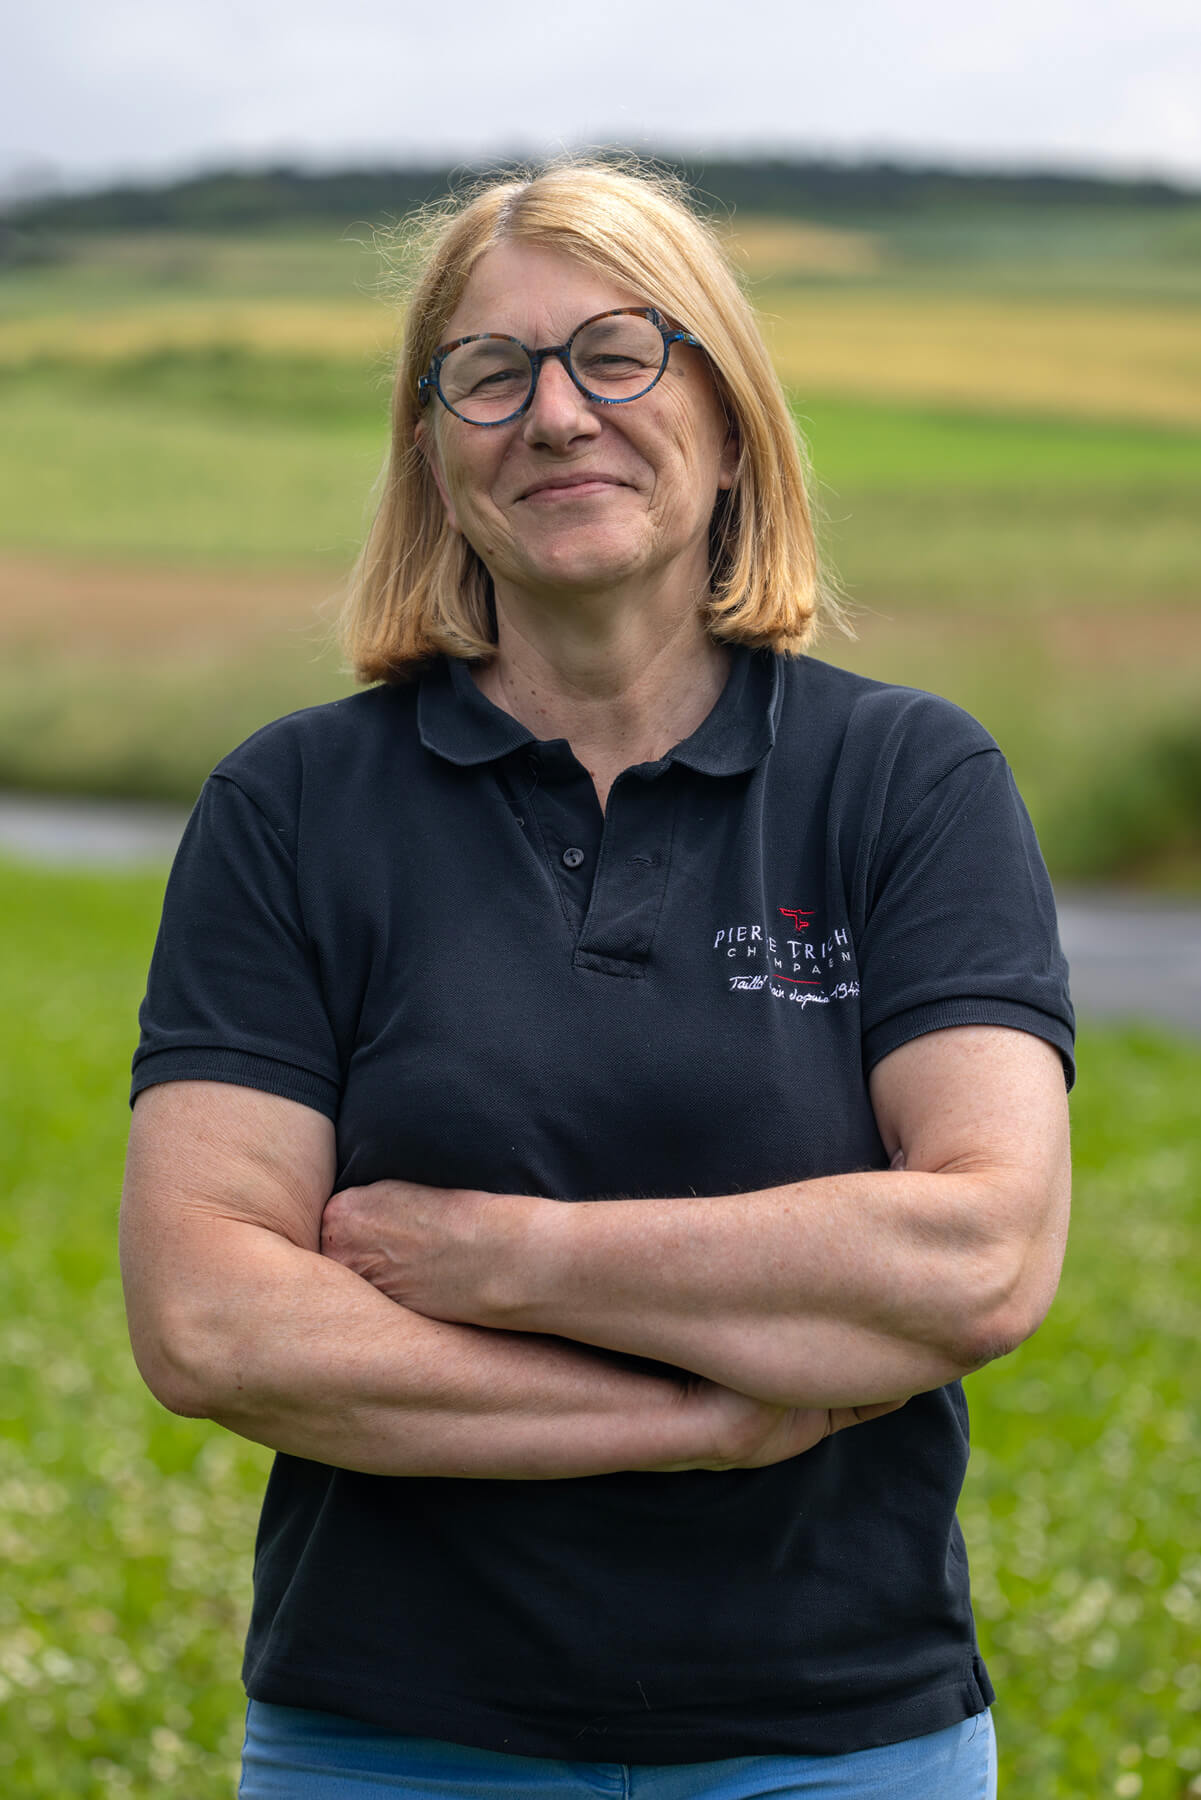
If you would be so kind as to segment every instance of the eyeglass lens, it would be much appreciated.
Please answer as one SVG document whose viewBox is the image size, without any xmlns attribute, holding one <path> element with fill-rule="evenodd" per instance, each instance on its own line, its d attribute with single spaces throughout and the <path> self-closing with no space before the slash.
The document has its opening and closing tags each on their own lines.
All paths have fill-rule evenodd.
<svg viewBox="0 0 1201 1800">
<path fill-rule="evenodd" d="M 577 384 L 590 396 L 611 402 L 636 398 L 653 386 L 661 373 L 667 351 L 659 327 L 637 314 L 615 314 L 586 322 L 573 336 L 567 357 Z M 441 364 L 438 381 L 447 406 L 469 421 L 482 423 L 499 422 L 521 411 L 532 388 L 532 362 L 525 347 L 511 339 L 482 337 L 463 344 L 450 351 Z"/>
</svg>

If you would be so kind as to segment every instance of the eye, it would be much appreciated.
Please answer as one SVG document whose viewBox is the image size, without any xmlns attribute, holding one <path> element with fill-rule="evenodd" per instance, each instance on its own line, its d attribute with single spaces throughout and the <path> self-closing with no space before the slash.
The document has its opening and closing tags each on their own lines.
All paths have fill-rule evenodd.
<svg viewBox="0 0 1201 1800">
<path fill-rule="evenodd" d="M 481 376 L 476 379 L 468 390 L 468 394 L 480 396 L 490 393 L 505 392 L 524 386 L 528 380 L 528 376 L 522 377 L 514 368 L 501 368 Z"/>
<path fill-rule="evenodd" d="M 642 360 L 623 352 L 613 351 L 605 353 L 593 353 L 586 358 L 581 365 L 581 371 L 619 377 L 625 374 L 642 374 L 648 365 Z"/>
<path fill-rule="evenodd" d="M 441 390 L 448 403 L 471 416 L 487 420 L 519 407 L 529 384 L 530 368 L 528 356 L 520 345 L 501 338 L 482 338 L 468 341 L 452 350 L 444 359 L 440 375 Z"/>
<path fill-rule="evenodd" d="M 662 367 L 664 352 L 660 330 L 647 319 L 637 314 L 607 315 L 588 323 L 579 330 L 572 342 L 572 365 L 582 384 L 594 393 L 619 398 L 627 391 L 636 393 L 652 384 Z"/>
</svg>

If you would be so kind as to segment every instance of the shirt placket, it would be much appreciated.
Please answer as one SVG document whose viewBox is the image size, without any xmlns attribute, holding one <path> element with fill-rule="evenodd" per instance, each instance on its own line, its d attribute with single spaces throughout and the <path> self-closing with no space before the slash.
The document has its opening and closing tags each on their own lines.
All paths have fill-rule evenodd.
<svg viewBox="0 0 1201 1800">
<path fill-rule="evenodd" d="M 591 902 L 574 954 L 575 967 L 595 973 L 637 979 L 645 975 L 651 956 L 668 883 L 675 812 L 673 770 L 660 764 L 624 771 L 610 790 L 599 859 L 593 882 Z"/>
<path fill-rule="evenodd" d="M 573 939 L 578 939 L 589 907 L 603 837 L 604 819 L 592 780 L 563 740 L 531 746 L 524 754 L 524 775 L 527 791 L 523 806 L 535 824 L 543 854 Z"/>
<path fill-rule="evenodd" d="M 667 882 L 674 812 L 670 796 L 669 770 L 658 764 L 625 771 L 614 783 L 603 815 L 591 778 L 563 741 L 533 747 L 525 754 L 525 772 L 529 787 L 523 804 L 536 823 L 546 861 L 574 940 L 574 966 L 593 973 L 640 978 L 650 957 Z"/>
</svg>

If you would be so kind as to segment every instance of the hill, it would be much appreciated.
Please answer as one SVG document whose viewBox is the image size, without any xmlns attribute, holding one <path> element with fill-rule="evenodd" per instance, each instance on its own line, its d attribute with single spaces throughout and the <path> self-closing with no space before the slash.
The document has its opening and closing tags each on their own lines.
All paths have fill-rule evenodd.
<svg viewBox="0 0 1201 1800">
<path fill-rule="evenodd" d="M 1201 192 L 1159 180 L 1124 180 L 1052 170 L 983 171 L 871 161 L 856 163 L 816 160 L 652 157 L 648 159 L 681 175 L 715 210 L 836 220 L 885 214 L 915 216 L 1014 207 L 1046 209 L 1172 208 L 1197 204 Z M 124 184 L 89 192 L 46 196 L 9 205 L 1 225 L 13 254 L 19 242 L 58 232 L 146 229 L 226 230 L 327 220 L 394 219 L 454 187 L 508 166 L 500 161 L 491 165 L 364 167 L 321 173 L 284 165 L 257 170 L 217 169 L 163 184 Z"/>
</svg>

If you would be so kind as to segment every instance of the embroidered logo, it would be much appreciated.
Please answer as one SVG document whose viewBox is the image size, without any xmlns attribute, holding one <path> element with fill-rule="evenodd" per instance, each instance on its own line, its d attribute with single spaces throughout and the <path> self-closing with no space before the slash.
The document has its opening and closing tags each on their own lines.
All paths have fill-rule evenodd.
<svg viewBox="0 0 1201 1800">
<path fill-rule="evenodd" d="M 796 929 L 800 931 L 809 929 L 808 921 L 813 915 L 813 909 L 808 910 L 779 907 L 778 912 L 784 917 L 792 920 Z"/>
<path fill-rule="evenodd" d="M 716 931 L 713 947 L 728 965 L 722 970 L 731 992 L 767 992 L 773 997 L 803 1006 L 858 998 L 860 990 L 849 929 L 837 927 L 822 940 L 803 938 L 816 914 L 816 909 L 778 906 L 775 912 L 793 925 L 791 934 L 775 937 L 771 929 L 755 924 L 729 924 Z"/>
</svg>

